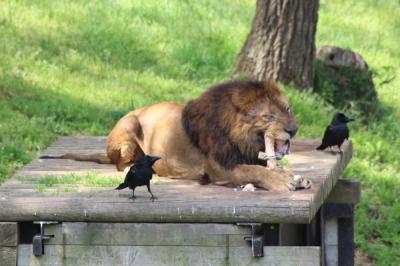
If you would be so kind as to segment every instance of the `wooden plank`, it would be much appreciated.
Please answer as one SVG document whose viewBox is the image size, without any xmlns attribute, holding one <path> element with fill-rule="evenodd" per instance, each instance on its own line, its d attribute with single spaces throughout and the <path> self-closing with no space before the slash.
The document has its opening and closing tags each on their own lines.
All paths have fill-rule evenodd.
<svg viewBox="0 0 400 266">
<path fill-rule="evenodd" d="M 62 136 L 53 144 L 43 151 L 41 155 L 50 156 L 58 156 L 63 155 L 67 153 L 92 154 L 99 153 L 105 155 L 106 147 L 106 141 L 107 137 L 103 136 Z"/>
<path fill-rule="evenodd" d="M 355 261 L 355 254 L 354 231 L 354 224 L 353 217 L 348 218 L 342 218 L 338 219 L 338 253 L 339 259 L 337 264 L 345 266 L 350 266 L 354 265 Z"/>
<path fill-rule="evenodd" d="M 0 223 L 0 246 L 13 247 L 17 246 L 18 242 L 18 228 L 17 223 L 9 222 L 5 222 L 7 223 Z"/>
<path fill-rule="evenodd" d="M 118 202 L 111 199 L 107 201 L 102 198 L 93 198 L 37 197 L 30 198 L 22 197 L 2 196 L 0 199 L 0 208 L 3 210 L 0 214 L 0 221 L 25 221 L 48 220 L 60 221 L 83 222 L 151 222 L 224 223 L 249 222 L 266 222 L 277 223 L 281 222 L 292 223 L 307 223 L 310 216 L 309 208 L 305 206 L 299 207 L 300 202 L 292 201 L 292 206 L 275 204 L 264 202 L 257 202 L 248 206 L 240 205 L 232 200 L 217 201 L 211 206 L 205 202 L 177 202 L 175 203 L 158 201 L 153 203 L 147 199 L 146 202 L 134 202 L 125 198 Z"/>
<path fill-rule="evenodd" d="M 14 266 L 18 264 L 16 264 L 17 258 L 17 247 L 8 247 L 0 246 L 0 265 L 3 266 Z"/>
<path fill-rule="evenodd" d="M 325 205 L 322 205 L 319 211 L 319 219 L 320 237 L 320 252 L 321 266 L 327 266 L 325 265 L 326 257 L 325 236 L 325 228 L 326 224 L 325 223 Z"/>
<path fill-rule="evenodd" d="M 229 265 L 233 266 L 250 265 L 283 265 L 287 266 L 302 265 L 309 266 L 320 265 L 319 254 L 319 247 L 264 247 L 264 257 L 260 258 L 251 257 L 250 247 L 204 247 L 164 246 L 100 246 L 68 245 L 64 246 L 58 245 L 45 245 L 45 255 L 41 257 L 34 257 L 31 252 L 32 248 L 31 245 L 20 245 L 18 249 L 18 264 L 23 265 L 32 266 L 40 265 L 44 266 L 49 265 L 107 265 L 171 265 Z"/>
<path fill-rule="evenodd" d="M 341 204 L 335 203 L 328 203 L 324 205 L 324 217 L 330 220 L 335 220 L 337 224 L 337 236 L 336 236 L 338 244 L 338 261 L 339 265 L 354 265 L 355 246 L 354 241 L 354 204 L 342 203 Z"/>
<path fill-rule="evenodd" d="M 336 203 L 326 203 L 328 204 L 324 204 L 325 218 L 349 218 L 353 217 L 354 212 L 353 208 L 354 208 L 352 204 L 348 204 L 344 203 L 340 204 Z"/>
<path fill-rule="evenodd" d="M 328 197 L 334 186 L 335 186 L 338 179 L 344 169 L 350 161 L 352 156 L 352 141 L 346 141 L 343 145 L 343 154 L 334 155 L 336 161 L 332 165 L 327 175 L 324 179 L 320 189 L 315 193 L 315 197 L 311 205 L 311 215 L 310 222 L 324 202 Z M 322 153 L 328 153 L 324 152 L 318 151 L 319 155 L 317 156 L 322 156 Z"/>
<path fill-rule="evenodd" d="M 360 202 L 361 194 L 361 184 L 359 180 L 353 180 L 339 179 L 335 186 L 331 192 L 325 203 L 341 203 L 356 204 Z"/>
<path fill-rule="evenodd" d="M 18 228 L 17 223 L 13 222 L 8 223 L 0 223 L 0 266 L 14 266 L 16 265 L 18 238 Z"/>
<path fill-rule="evenodd" d="M 144 223 L 61 223 L 63 224 L 45 225 L 46 234 L 54 234 L 55 237 L 47 241 L 46 244 L 81 245 L 109 245 L 150 246 L 216 246 L 239 246 L 248 247 L 247 242 L 242 238 L 251 234 L 251 229 L 247 227 L 241 227 L 229 224 L 166 224 Z"/>
<path fill-rule="evenodd" d="M 352 146 L 350 142 L 346 142 L 343 146 L 343 155 L 328 152 L 314 151 L 319 141 L 304 141 L 295 140 L 293 146 L 293 152 L 288 156 L 289 166 L 296 174 L 301 174 L 309 178 L 314 182 L 311 189 L 292 192 L 278 193 L 259 190 L 254 193 L 234 192 L 232 188 L 211 185 L 201 186 L 192 181 L 163 179 L 151 187 L 160 200 L 154 203 L 148 201 L 147 193 L 139 187 L 137 195 L 144 197 L 137 199 L 134 204 L 128 198 L 132 192 L 127 190 L 119 192 L 102 188 L 84 188 L 78 185 L 70 185 L 73 189 L 77 188 L 80 193 L 62 193 L 57 189 L 65 189 L 67 185 L 60 185 L 49 188 L 47 193 L 36 192 L 37 185 L 28 183 L 48 175 L 61 175 L 91 171 L 102 174 L 117 174 L 113 166 L 87 162 L 77 162 L 72 160 L 36 159 L 0 188 L 0 207 L 4 209 L 0 216 L 0 221 L 57 220 L 72 221 L 157 222 L 226 222 L 230 223 L 241 222 L 285 223 L 309 223 L 321 205 L 330 193 L 339 175 L 350 159 Z M 66 152 L 93 153 L 104 149 L 106 137 L 94 137 L 76 136 L 74 137 L 62 137 L 53 145 L 43 152 L 44 155 L 59 155 Z M 118 173 L 122 180 L 124 174 Z M 29 207 L 24 203 L 30 202 Z"/>
<path fill-rule="evenodd" d="M 325 219 L 324 233 L 325 239 L 324 237 L 325 255 L 325 265 L 328 266 L 333 266 L 338 265 L 338 222 L 336 218 L 327 218 L 329 219 Z"/>
</svg>

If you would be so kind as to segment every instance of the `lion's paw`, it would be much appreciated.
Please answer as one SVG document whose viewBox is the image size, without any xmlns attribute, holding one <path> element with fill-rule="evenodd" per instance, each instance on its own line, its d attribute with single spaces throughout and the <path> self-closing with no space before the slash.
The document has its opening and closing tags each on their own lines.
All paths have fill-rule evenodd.
<svg viewBox="0 0 400 266">
<path fill-rule="evenodd" d="M 293 178 L 293 179 L 288 185 L 289 190 L 294 191 L 294 190 L 303 189 L 307 189 L 311 188 L 312 183 L 311 180 L 305 178 L 299 175 L 295 175 Z"/>
<path fill-rule="evenodd" d="M 287 185 L 290 184 L 293 180 L 293 174 L 290 170 L 286 169 L 281 169 L 277 168 L 272 170 L 272 169 L 268 171 L 269 173 L 270 178 L 264 182 L 264 187 L 270 191 L 281 192 L 286 192 L 290 190 L 290 187 Z"/>
</svg>

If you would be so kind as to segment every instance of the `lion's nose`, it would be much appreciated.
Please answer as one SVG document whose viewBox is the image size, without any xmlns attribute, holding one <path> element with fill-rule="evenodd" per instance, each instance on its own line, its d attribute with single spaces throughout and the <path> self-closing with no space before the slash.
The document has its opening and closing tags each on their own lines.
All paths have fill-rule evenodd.
<svg viewBox="0 0 400 266">
<path fill-rule="evenodd" d="M 294 137 L 296 134 L 298 130 L 298 127 L 295 125 L 291 125 L 287 126 L 284 128 L 287 133 L 292 137 Z"/>
</svg>

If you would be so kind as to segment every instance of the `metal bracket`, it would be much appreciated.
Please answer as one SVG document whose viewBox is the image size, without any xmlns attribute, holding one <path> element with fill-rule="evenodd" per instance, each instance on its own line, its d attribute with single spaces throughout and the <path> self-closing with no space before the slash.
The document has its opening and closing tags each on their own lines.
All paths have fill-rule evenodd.
<svg viewBox="0 0 400 266">
<path fill-rule="evenodd" d="M 53 236 L 55 235 L 45 235 L 44 230 L 44 225 L 53 224 L 57 224 L 60 222 L 50 221 L 35 221 L 34 224 L 39 224 L 40 226 L 40 234 L 36 234 L 33 238 L 33 246 L 32 244 L 33 251 L 33 255 L 36 256 L 40 256 L 44 255 L 44 240 L 48 240 L 55 237 Z"/>
<path fill-rule="evenodd" d="M 263 252 L 264 244 L 264 235 L 263 228 L 261 223 L 239 223 L 236 225 L 241 226 L 246 226 L 251 227 L 252 232 L 251 236 L 246 236 L 245 235 L 244 240 L 249 241 L 252 247 L 252 253 L 253 257 L 262 257 L 264 256 Z"/>
</svg>

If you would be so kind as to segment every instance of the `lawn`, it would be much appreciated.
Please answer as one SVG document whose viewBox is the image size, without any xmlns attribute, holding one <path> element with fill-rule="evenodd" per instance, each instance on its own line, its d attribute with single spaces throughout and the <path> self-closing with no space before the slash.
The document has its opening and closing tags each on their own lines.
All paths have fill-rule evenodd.
<svg viewBox="0 0 400 266">
<path fill-rule="evenodd" d="M 53 1 L 35 0 L 17 1 L 7 0 L 0 3 L 0 183 L 8 178 L 60 135 L 82 134 L 89 135 L 105 135 L 110 131 L 116 120 L 129 110 L 160 101 L 184 102 L 197 96 L 209 86 L 230 78 L 233 64 L 250 28 L 255 8 L 255 0 L 214 0 L 192 1 L 187 0 L 151 1 Z M 380 265 L 400 265 L 400 198 L 397 189 L 400 185 L 400 94 L 396 91 L 400 86 L 400 47 L 400 3 L 396 1 L 350 0 L 344 1 L 322 0 L 320 4 L 317 38 L 318 46 L 329 44 L 351 49 L 361 54 L 374 72 L 374 79 L 384 113 L 370 118 L 367 124 L 359 122 L 351 124 L 351 136 L 355 146 L 354 157 L 344 174 L 345 178 L 361 180 L 363 188 L 362 201 L 356 211 L 356 242 L 358 247 Z M 335 108 L 323 102 L 318 96 L 308 92 L 300 93 L 291 88 L 285 87 L 301 127 L 300 138 L 320 137 Z"/>
</svg>

